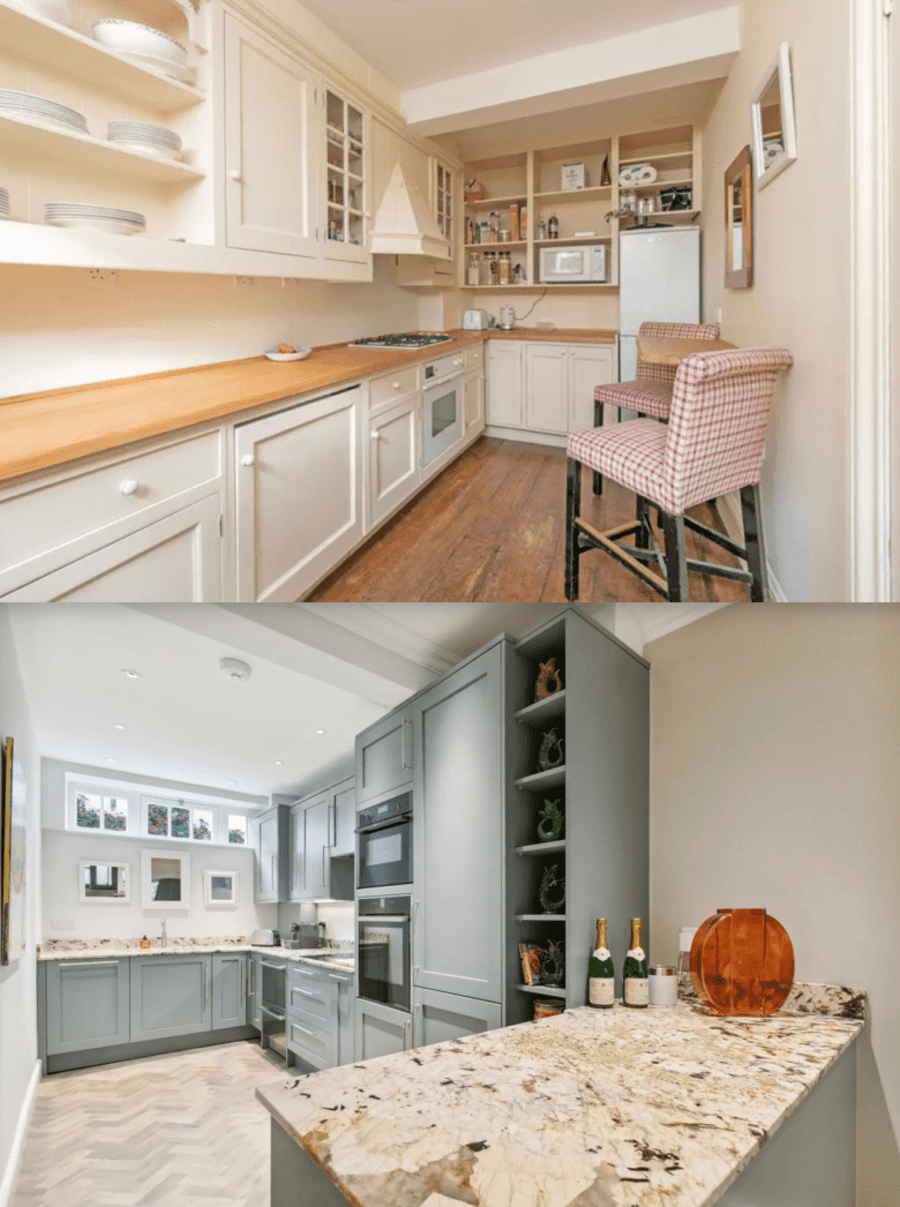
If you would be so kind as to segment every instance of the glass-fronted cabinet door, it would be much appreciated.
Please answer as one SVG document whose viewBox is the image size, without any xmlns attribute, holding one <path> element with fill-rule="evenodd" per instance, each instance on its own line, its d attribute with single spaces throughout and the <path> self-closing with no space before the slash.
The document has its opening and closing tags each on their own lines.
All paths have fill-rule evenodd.
<svg viewBox="0 0 900 1207">
<path fill-rule="evenodd" d="M 453 173 L 441 163 L 437 161 L 436 166 L 435 191 L 435 210 L 438 227 L 452 246 L 454 234 L 453 189 L 454 184 Z"/>
<path fill-rule="evenodd" d="M 327 163 L 325 239 L 325 257 L 332 259 L 364 261 L 368 258 L 369 229 L 368 198 L 369 185 L 368 170 L 368 120 L 364 111 L 346 100 L 331 88 L 325 88 L 326 155 Z"/>
</svg>

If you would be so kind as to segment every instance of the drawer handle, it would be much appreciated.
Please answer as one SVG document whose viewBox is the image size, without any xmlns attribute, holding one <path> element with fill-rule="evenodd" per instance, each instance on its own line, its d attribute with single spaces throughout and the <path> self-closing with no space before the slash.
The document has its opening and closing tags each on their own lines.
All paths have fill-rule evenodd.
<svg viewBox="0 0 900 1207">
<path fill-rule="evenodd" d="M 119 484 L 119 493 L 124 496 L 129 496 L 135 494 L 139 485 L 138 481 L 133 479 L 126 479 Z"/>
<path fill-rule="evenodd" d="M 305 1028 L 301 1026 L 295 1022 L 291 1022 L 292 1029 L 301 1031 L 305 1035 L 317 1038 L 316 1033 Z"/>
<path fill-rule="evenodd" d="M 317 995 L 311 991 L 305 990 L 296 986 L 293 991 L 309 998 L 315 998 Z"/>
<path fill-rule="evenodd" d="M 241 464 L 246 467 L 252 467 L 255 463 L 256 459 L 254 454 L 248 453 L 241 457 Z"/>
<path fill-rule="evenodd" d="M 71 962 L 62 962 L 58 965 L 60 969 L 71 969 L 76 968 L 81 969 L 85 967 L 92 968 L 107 967 L 118 966 L 119 959 L 109 960 L 92 960 L 88 959 Z"/>
<path fill-rule="evenodd" d="M 392 388 L 398 392 L 401 388 L 401 381 L 396 381 L 392 383 Z"/>
</svg>

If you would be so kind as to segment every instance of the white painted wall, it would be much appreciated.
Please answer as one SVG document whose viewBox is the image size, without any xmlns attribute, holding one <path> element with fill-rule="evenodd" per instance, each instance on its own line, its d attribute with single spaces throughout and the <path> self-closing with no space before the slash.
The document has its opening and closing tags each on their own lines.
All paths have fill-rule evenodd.
<svg viewBox="0 0 900 1207">
<path fill-rule="evenodd" d="M 857 1207 L 883 1207 L 895 1201 L 900 1176 L 900 966 L 895 956 L 900 902 L 900 746 L 900 607 L 856 605 L 779 608 L 733 605 L 644 646 L 651 669 L 650 953 L 654 961 L 675 962 L 679 927 L 697 925 L 721 906 L 764 907 L 786 927 L 795 948 L 796 979 L 864 987 L 869 995 L 873 1021 L 858 1043 Z"/>
<path fill-rule="evenodd" d="M 846 405 L 849 357 L 849 260 L 850 198 L 846 165 L 849 161 L 849 0 L 821 0 L 812 19 L 808 0 L 783 0 L 770 4 L 741 0 L 741 52 L 704 132 L 704 315 L 713 322 L 719 305 L 723 310 L 722 337 L 742 346 L 784 345 L 796 358 L 772 415 L 762 482 L 769 557 L 778 580 L 790 601 L 842 601 L 848 597 L 849 560 L 846 521 L 848 505 Z M 724 171 L 750 139 L 750 97 L 773 62 L 782 40 L 791 43 L 799 159 L 764 190 L 754 190 L 754 286 L 748 290 L 725 290 Z"/>
<path fill-rule="evenodd" d="M 116 286 L 103 287 L 89 283 L 87 270 L 13 266 L 0 266 L 0 397 L 255 356 L 282 341 L 305 346 L 345 341 L 390 330 L 412 330 L 419 326 L 419 300 L 415 291 L 392 284 L 393 262 L 377 258 L 374 283 L 343 284 L 303 281 L 298 283 L 256 278 L 252 286 L 234 286 L 232 278 L 178 274 L 122 273 Z"/>
<path fill-rule="evenodd" d="M 538 321 L 552 321 L 557 328 L 586 328 L 619 330 L 619 289 L 581 294 L 560 290 L 549 290 L 542 299 L 539 291 L 525 293 L 517 291 L 497 290 L 460 291 L 464 308 L 484 309 L 499 319 L 500 306 L 512 304 L 523 327 L 534 327 Z"/>
<path fill-rule="evenodd" d="M 43 838 L 42 869 L 43 913 L 43 937 L 48 939 L 89 938 L 119 938 L 138 939 L 144 934 L 156 939 L 164 917 L 169 937 L 245 936 L 258 927 L 276 926 L 278 906 L 253 904 L 254 850 L 177 842 L 155 843 L 137 838 L 120 838 L 46 829 Z M 182 851 L 190 856 L 191 890 L 190 909 L 144 910 L 141 905 L 141 853 L 143 849 Z M 107 902 L 80 903 L 78 897 L 79 862 L 83 860 L 131 864 L 132 900 L 127 904 Z M 206 910 L 203 904 L 203 870 L 238 871 L 239 908 Z"/>
<path fill-rule="evenodd" d="M 22 764 L 29 792 L 29 825 L 26 842 L 26 951 L 16 963 L 0 969 L 0 1207 L 6 1207 L 19 1155 L 32 1093 L 38 1079 L 35 976 L 35 943 L 40 921 L 39 880 L 41 838 L 38 803 L 40 766 L 36 751 L 32 720 L 21 677 L 7 613 L 0 610 L 0 740 L 13 737 L 15 759 Z"/>
</svg>

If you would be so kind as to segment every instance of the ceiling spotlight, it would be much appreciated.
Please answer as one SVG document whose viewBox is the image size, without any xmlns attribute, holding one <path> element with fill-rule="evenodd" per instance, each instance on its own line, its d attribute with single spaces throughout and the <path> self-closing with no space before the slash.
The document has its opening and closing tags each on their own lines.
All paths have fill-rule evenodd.
<svg viewBox="0 0 900 1207">
<path fill-rule="evenodd" d="M 103 760 L 110 763 L 114 763 L 116 761 L 112 758 L 108 757 Z"/>
<path fill-rule="evenodd" d="M 326 730 L 322 728 L 317 728 L 313 731 L 318 735 L 324 735 L 326 732 Z"/>
<path fill-rule="evenodd" d="M 229 786 L 230 785 L 236 785 L 237 781 L 232 779 L 228 781 Z"/>
<path fill-rule="evenodd" d="M 141 677 L 140 673 L 134 670 L 130 669 L 123 669 L 121 673 L 127 677 L 131 679 L 136 679 Z"/>
<path fill-rule="evenodd" d="M 278 766 L 282 766 L 284 761 L 280 760 L 276 760 L 274 765 Z"/>
<path fill-rule="evenodd" d="M 222 658 L 219 664 L 221 672 L 224 676 L 233 680 L 242 681 L 248 680 L 252 674 L 252 669 L 250 665 L 240 660 L 232 658 Z"/>
<path fill-rule="evenodd" d="M 117 730 L 124 730 L 128 727 L 121 723 L 112 723 L 112 727 Z"/>
</svg>

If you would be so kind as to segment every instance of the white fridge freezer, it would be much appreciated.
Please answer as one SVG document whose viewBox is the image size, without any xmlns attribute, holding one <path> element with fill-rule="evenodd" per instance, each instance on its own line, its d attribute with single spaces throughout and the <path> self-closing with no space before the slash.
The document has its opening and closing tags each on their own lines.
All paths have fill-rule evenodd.
<svg viewBox="0 0 900 1207">
<path fill-rule="evenodd" d="M 620 233 L 620 256 L 619 381 L 626 382 L 635 380 L 637 360 L 636 338 L 641 323 L 647 321 L 682 323 L 699 323 L 701 310 L 701 233 L 698 227 L 667 227 L 663 228 L 632 228 Z"/>
</svg>

